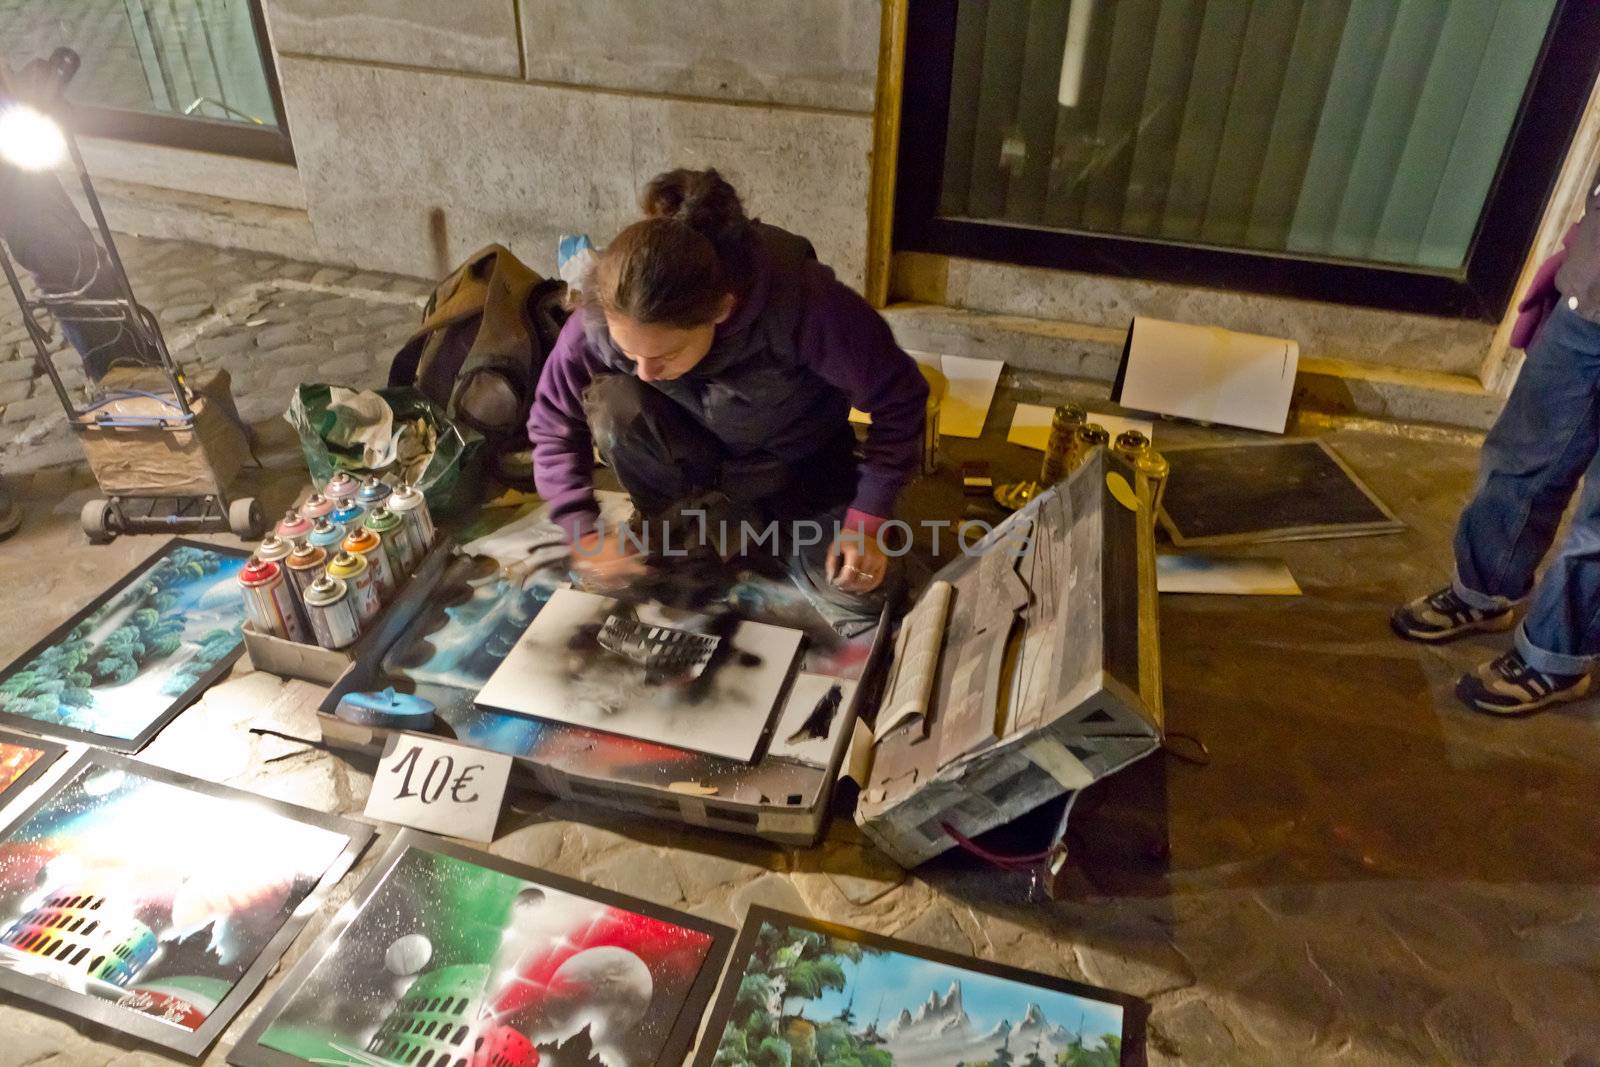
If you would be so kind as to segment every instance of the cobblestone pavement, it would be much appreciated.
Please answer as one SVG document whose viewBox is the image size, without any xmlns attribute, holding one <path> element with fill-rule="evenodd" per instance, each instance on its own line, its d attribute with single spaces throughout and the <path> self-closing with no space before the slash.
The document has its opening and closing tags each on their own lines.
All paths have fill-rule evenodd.
<svg viewBox="0 0 1600 1067">
<path fill-rule="evenodd" d="M 383 384 L 391 356 L 420 320 L 420 303 L 432 286 L 414 279 L 328 267 L 183 243 L 122 237 L 118 243 L 137 298 L 156 313 L 173 356 L 189 372 L 218 367 L 228 370 L 243 415 L 252 421 L 283 413 L 298 383 L 312 381 L 369 387 Z M 59 402 L 47 378 L 37 369 L 18 305 L 0 285 L 0 470 L 17 471 L 80 458 Z M 85 377 L 75 353 L 58 344 L 51 359 L 70 388 L 81 389 Z"/>
<path fill-rule="evenodd" d="M 1517 722 L 1495 722 L 1460 709 L 1449 694 L 1455 674 L 1501 646 L 1503 637 L 1428 650 L 1393 640 L 1384 621 L 1392 603 L 1445 578 L 1452 521 L 1473 480 L 1473 448 L 1390 434 L 1338 431 L 1327 438 L 1409 527 L 1404 535 L 1269 546 L 1252 554 L 1286 557 L 1307 595 L 1292 599 L 1164 597 L 1161 611 L 1169 728 L 1205 741 L 1209 765 L 1154 758 L 1089 790 L 1074 819 L 1071 899 L 1054 904 L 1030 894 L 1026 881 L 948 856 L 905 876 L 864 844 L 847 818 L 836 819 L 819 849 L 781 848 L 526 795 L 506 817 L 492 852 L 732 923 L 755 901 L 1125 991 L 1147 999 L 1151 1065 L 1600 1065 L 1600 716 L 1594 701 Z M 359 814 L 369 786 L 370 765 L 245 730 L 255 724 L 313 737 L 319 688 L 240 668 L 152 743 L 143 759 L 323 810 Z M 90 549 L 76 528 L 77 507 L 95 491 L 83 473 L 61 467 L 16 480 L 28 512 L 23 532 L 0 546 L 0 662 L 7 661 L 153 549 L 154 539 L 128 538 Z M 104 1032 L 0 1000 L 0 1067 L 120 1067 L 169 1061 Z M 333 361 L 335 340 L 286 315 L 253 327 L 269 307 L 213 335 L 242 337 L 245 406 L 274 414 L 299 374 Z M 253 258 L 150 244 L 144 265 L 167 264 L 174 279 L 202 276 L 216 292 L 188 301 L 218 306 L 256 278 Z M 280 507 L 302 482 L 286 425 L 265 422 L 267 465 L 248 488 Z M 986 441 L 951 444 L 952 461 L 984 455 L 1008 478 L 1038 461 L 994 436 L 1019 394 L 1003 391 Z M 290 263 L 271 272 L 313 283 L 411 293 L 413 283 L 339 277 Z M 270 981 L 205 1062 L 221 1066 L 230 1044 L 274 986 Z M 330 916 L 374 860 L 372 854 L 321 911 Z M 367 297 L 334 320 L 385 313 Z M 373 369 L 384 346 L 358 347 Z M 1171 443 L 1201 432 L 1161 428 Z M 291 964 L 312 938 L 303 935 L 285 960 Z"/>
</svg>

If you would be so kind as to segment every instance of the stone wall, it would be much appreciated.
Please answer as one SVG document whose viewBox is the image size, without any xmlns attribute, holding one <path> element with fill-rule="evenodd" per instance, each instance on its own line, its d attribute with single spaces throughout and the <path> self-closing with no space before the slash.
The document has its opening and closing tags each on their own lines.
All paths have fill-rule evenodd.
<svg viewBox="0 0 1600 1067">
<path fill-rule="evenodd" d="M 552 270 L 557 235 L 588 230 L 601 242 L 636 216 L 637 189 L 655 173 L 674 166 L 717 166 L 740 188 L 752 213 L 808 235 L 845 280 L 859 286 L 864 276 L 868 188 L 880 12 L 877 0 L 811 0 L 801 5 L 700 0 L 670 5 L 616 0 L 343 0 L 268 0 L 267 12 L 316 250 L 324 259 L 431 277 L 491 240 L 506 243 L 535 269 Z"/>
</svg>

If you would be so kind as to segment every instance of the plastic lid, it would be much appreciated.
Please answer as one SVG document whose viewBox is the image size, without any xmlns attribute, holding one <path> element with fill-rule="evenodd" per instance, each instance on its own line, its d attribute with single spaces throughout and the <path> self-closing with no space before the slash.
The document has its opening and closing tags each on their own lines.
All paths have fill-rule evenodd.
<svg viewBox="0 0 1600 1067">
<path fill-rule="evenodd" d="M 259 585 L 270 581 L 278 575 L 280 569 L 275 562 L 252 557 L 240 572 L 240 582 L 249 585 Z"/>
</svg>

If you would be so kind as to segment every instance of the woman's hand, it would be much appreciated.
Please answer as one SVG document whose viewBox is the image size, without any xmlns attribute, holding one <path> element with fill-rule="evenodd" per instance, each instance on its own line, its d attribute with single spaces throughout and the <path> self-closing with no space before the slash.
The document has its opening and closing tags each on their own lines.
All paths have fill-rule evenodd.
<svg viewBox="0 0 1600 1067">
<path fill-rule="evenodd" d="M 868 594 L 882 584 L 890 562 L 878 542 L 877 537 L 861 531 L 846 531 L 839 534 L 830 548 L 826 561 L 826 575 L 835 587 L 853 594 Z"/>
<path fill-rule="evenodd" d="M 646 574 L 648 570 L 646 558 L 621 540 L 616 530 L 606 531 L 587 532 L 573 547 L 573 564 L 582 585 L 595 589 L 617 589 Z"/>
</svg>

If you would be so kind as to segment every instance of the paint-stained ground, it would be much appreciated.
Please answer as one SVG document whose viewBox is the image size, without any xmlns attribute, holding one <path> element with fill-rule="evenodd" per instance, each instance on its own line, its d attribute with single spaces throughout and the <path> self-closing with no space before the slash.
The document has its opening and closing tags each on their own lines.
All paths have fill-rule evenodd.
<svg viewBox="0 0 1600 1067">
<path fill-rule="evenodd" d="M 1386 627 L 1392 604 L 1448 578 L 1450 530 L 1474 477 L 1475 445 L 1448 436 L 1341 428 L 1321 432 L 1407 526 L 1402 534 L 1232 550 L 1287 559 L 1306 595 L 1281 599 L 1166 596 L 1161 603 L 1168 728 L 1205 743 L 1206 765 L 1160 755 L 1087 791 L 1073 819 L 1065 901 L 1049 902 L 1026 880 L 953 855 L 905 875 L 866 845 L 847 817 L 836 818 L 820 848 L 783 848 L 529 796 L 516 798 L 493 852 L 733 923 L 751 902 L 772 904 L 919 942 L 1117 988 L 1148 999 L 1150 1064 L 1600 1065 L 1600 701 L 1516 721 L 1494 721 L 1461 708 L 1450 693 L 1457 673 L 1504 647 L 1503 636 L 1433 650 L 1398 642 Z M 254 673 L 244 664 L 146 749 L 151 761 L 327 811 L 360 813 L 371 765 L 249 730 L 253 725 L 313 737 L 318 687 Z M 95 492 L 81 469 L 56 467 L 11 478 L 27 509 L 24 530 L 0 546 L 0 661 L 8 661 L 154 549 L 151 537 L 91 548 L 76 527 L 79 506 Z M 398 326 L 388 305 L 324 310 L 336 322 L 373 314 L 373 326 L 317 333 L 276 289 L 227 327 L 225 356 L 237 363 L 247 413 L 281 411 L 308 344 L 326 344 L 364 381 L 379 377 Z M 0 998 L 0 1065 L 64 1067 L 165 1062 L 108 1032 L 39 1014 L 10 997 Z M 279 261 L 141 241 L 175 280 L 180 265 L 203 283 L 223 269 L 279 271 L 352 291 L 319 293 L 327 301 L 414 287 Z M 1001 477 L 1025 473 L 1038 456 L 1003 442 L 1012 403 L 1052 397 L 1007 379 L 982 441 L 949 444 L 949 459 L 989 457 Z M 286 425 L 262 421 L 268 470 L 247 476 L 270 510 L 284 506 L 301 483 Z M 957 501 L 951 469 L 911 496 L 918 509 Z M 1157 443 L 1208 437 L 1209 431 L 1161 427 Z M 322 911 L 325 919 L 357 883 L 371 856 Z M 241 1025 L 235 1024 L 206 1061 L 220 1065 Z M 25 447 L 7 452 L 7 470 L 31 458 Z M 221 312 L 229 296 L 202 300 Z"/>
</svg>

